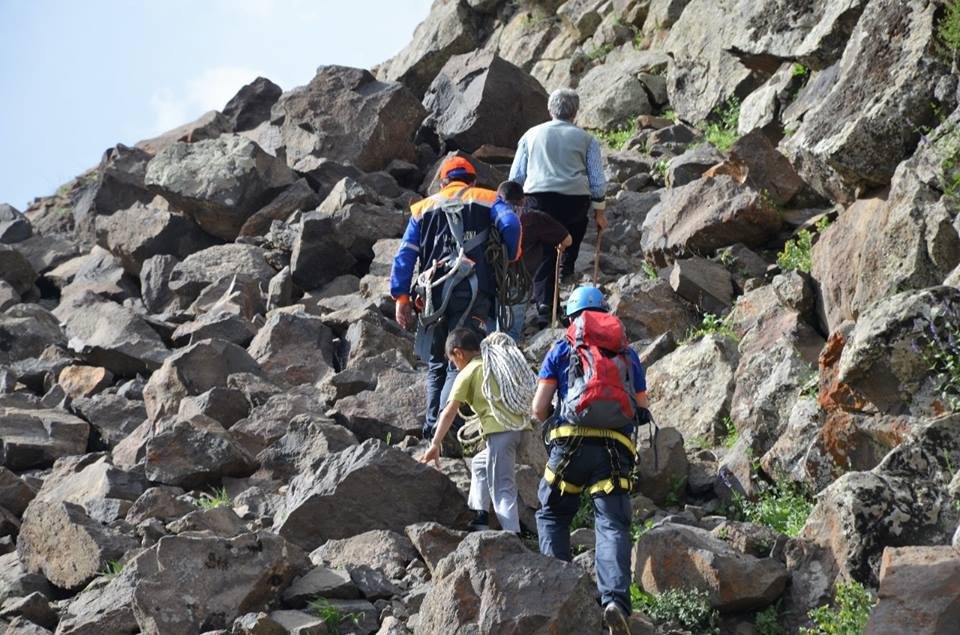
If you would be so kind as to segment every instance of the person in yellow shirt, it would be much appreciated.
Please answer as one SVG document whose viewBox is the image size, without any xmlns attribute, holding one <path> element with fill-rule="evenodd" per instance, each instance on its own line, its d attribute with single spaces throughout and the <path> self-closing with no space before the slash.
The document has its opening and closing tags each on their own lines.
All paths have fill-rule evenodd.
<svg viewBox="0 0 960 635">
<path fill-rule="evenodd" d="M 467 505 L 476 513 L 471 530 L 489 529 L 489 508 L 491 504 L 503 530 L 519 533 L 520 529 L 517 503 L 516 466 L 517 449 L 525 434 L 532 428 L 529 417 L 522 408 L 522 402 L 531 403 L 535 379 L 532 372 L 523 362 L 522 355 L 509 337 L 501 333 L 492 334 L 482 344 L 473 330 L 458 327 L 450 333 L 446 341 L 446 355 L 458 370 L 449 399 L 438 422 L 431 445 L 419 461 L 426 463 L 432 460 L 438 467 L 441 445 L 462 404 L 468 405 L 479 420 L 487 447 L 472 458 L 471 467 L 471 484 Z M 486 373 L 481 350 L 486 347 L 496 359 Z M 498 377 L 492 366 L 503 367 L 518 359 L 509 370 L 509 377 Z M 501 391 L 500 386 L 509 382 L 510 389 L 506 395 Z M 530 378 L 523 376 L 525 369 Z"/>
</svg>

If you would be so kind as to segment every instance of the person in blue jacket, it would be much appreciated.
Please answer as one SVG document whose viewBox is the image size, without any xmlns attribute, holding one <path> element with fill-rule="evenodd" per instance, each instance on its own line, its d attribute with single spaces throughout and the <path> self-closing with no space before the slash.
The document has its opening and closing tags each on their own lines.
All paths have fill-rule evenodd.
<svg viewBox="0 0 960 635">
<path fill-rule="evenodd" d="M 492 315 L 497 282 L 485 254 L 487 240 L 493 226 L 498 230 L 509 258 L 515 260 L 520 257 L 520 222 L 510 206 L 498 198 L 496 192 L 475 186 L 476 170 L 464 157 L 454 156 L 444 162 L 440 169 L 441 187 L 439 192 L 414 204 L 400 247 L 394 259 L 391 275 L 391 294 L 396 303 L 395 316 L 401 327 L 407 328 L 417 322 L 417 355 L 427 363 L 426 413 L 422 431 L 424 438 L 432 438 L 440 410 L 448 396 L 457 372 L 448 362 L 444 347 L 449 332 L 460 326 L 474 330 L 481 338 L 486 334 L 486 326 Z"/>
</svg>

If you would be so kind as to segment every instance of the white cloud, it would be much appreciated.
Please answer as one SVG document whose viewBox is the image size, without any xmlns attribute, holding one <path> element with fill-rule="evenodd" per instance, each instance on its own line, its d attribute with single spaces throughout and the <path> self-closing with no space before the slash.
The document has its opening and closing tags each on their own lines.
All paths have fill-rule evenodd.
<svg viewBox="0 0 960 635">
<path fill-rule="evenodd" d="M 153 111 L 155 132 L 160 133 L 191 121 L 209 110 L 220 109 L 232 98 L 241 87 L 264 73 L 254 69 L 230 66 L 221 66 L 206 69 L 176 88 L 162 87 L 154 92 L 150 98 L 150 106 Z"/>
</svg>

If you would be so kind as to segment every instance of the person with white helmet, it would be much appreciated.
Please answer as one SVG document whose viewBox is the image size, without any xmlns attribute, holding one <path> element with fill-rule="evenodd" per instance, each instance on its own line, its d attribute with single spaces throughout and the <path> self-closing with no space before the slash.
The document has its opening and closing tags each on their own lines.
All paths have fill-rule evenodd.
<svg viewBox="0 0 960 635">
<path fill-rule="evenodd" d="M 631 491 L 636 452 L 634 439 L 637 426 L 650 420 L 643 367 L 636 352 L 628 344 L 621 320 L 609 313 L 603 294 L 597 287 L 581 286 L 572 291 L 564 309 L 570 323 L 564 338 L 556 342 L 544 358 L 532 407 L 534 418 L 544 422 L 544 438 L 548 445 L 548 460 L 539 489 L 540 508 L 536 515 L 541 552 L 567 561 L 571 560 L 570 527 L 584 494 L 590 496 L 595 516 L 597 584 L 606 622 L 611 634 L 629 634 L 631 565 L 630 558 Z"/>
</svg>

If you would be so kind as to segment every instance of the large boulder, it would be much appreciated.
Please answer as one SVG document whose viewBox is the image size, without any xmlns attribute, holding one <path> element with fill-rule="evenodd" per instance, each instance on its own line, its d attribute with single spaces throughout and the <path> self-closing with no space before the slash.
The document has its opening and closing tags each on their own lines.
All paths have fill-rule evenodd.
<svg viewBox="0 0 960 635">
<path fill-rule="evenodd" d="M 119 394 L 103 393 L 93 397 L 73 399 L 71 407 L 78 416 L 91 423 L 91 443 L 93 448 L 100 449 L 112 448 L 130 433 L 146 419 L 146 411 L 143 402 L 138 399 L 129 399 Z"/>
<path fill-rule="evenodd" d="M 837 380 L 881 411 L 898 412 L 906 406 L 917 414 L 935 412 L 939 409 L 936 379 L 930 371 L 929 365 L 915 349 L 921 341 L 930 338 L 943 323 L 960 312 L 960 290 L 946 286 L 917 291 L 908 291 L 882 299 L 862 314 L 843 349 L 838 368 Z M 952 346 L 943 334 L 941 345 Z"/>
<path fill-rule="evenodd" d="M 107 562 L 117 560 L 128 550 L 137 546 L 136 540 L 107 527 L 92 519 L 79 506 L 66 502 L 52 503 L 33 501 L 25 513 L 17 543 L 17 554 L 27 571 L 42 573 L 51 583 L 60 588 L 70 590 L 79 588 L 106 568 Z"/>
<path fill-rule="evenodd" d="M 648 368 L 646 373 L 648 392 L 651 398 L 651 412 L 661 425 L 669 425 L 678 429 L 686 440 L 701 439 L 715 444 L 724 433 L 723 420 L 728 416 L 734 385 L 734 376 L 739 360 L 736 342 L 722 335 L 709 335 L 696 342 L 680 347 Z M 699 394 L 696 400 L 689 399 L 689 394 Z"/>
<path fill-rule="evenodd" d="M 240 88 L 225 106 L 222 111 L 223 116 L 229 121 L 231 129 L 237 132 L 253 129 L 269 119 L 272 107 L 283 93 L 282 88 L 263 76 L 256 79 Z"/>
<path fill-rule="evenodd" d="M 401 82 L 420 98 L 451 56 L 469 52 L 478 46 L 479 40 L 472 12 L 466 4 L 458 0 L 444 0 L 434 4 L 426 19 L 418 25 L 409 44 L 399 53 L 376 69 L 377 76 L 384 80 Z"/>
<path fill-rule="evenodd" d="M 538 82 L 520 69 L 491 52 L 477 51 L 451 58 L 430 85 L 423 102 L 431 115 L 425 125 L 432 127 L 448 148 L 473 152 L 485 144 L 506 147 L 514 147 L 522 134 L 532 126 L 549 120 L 547 109 L 547 95 Z"/>
<path fill-rule="evenodd" d="M 665 191 L 659 204 L 650 211 L 644 220 L 642 246 L 645 254 L 660 263 L 665 263 L 682 254 L 710 255 L 720 248 L 740 243 L 750 246 L 761 246 L 776 236 L 782 226 L 782 216 L 765 198 L 761 193 L 739 183 L 730 176 L 721 175 L 714 178 L 705 178 Z"/>
<path fill-rule="evenodd" d="M 137 559 L 139 578 L 134 592 L 133 611 L 143 634 L 158 635 L 165 633 L 198 633 L 215 629 L 228 629 L 234 619 L 244 613 L 265 608 L 294 578 L 307 570 L 309 562 L 302 551 L 271 532 L 259 531 L 230 539 L 201 535 L 164 536 L 150 551 Z"/>
<path fill-rule="evenodd" d="M 299 306 L 274 310 L 268 315 L 265 323 L 248 347 L 248 352 L 270 378 L 281 384 L 297 385 L 307 383 L 314 383 L 333 372 L 333 334 L 320 318 L 308 314 Z"/>
<path fill-rule="evenodd" d="M 0 408 L 0 464 L 14 470 L 49 466 L 58 458 L 82 453 L 86 450 L 90 429 L 89 424 L 81 419 L 60 410 L 38 409 Z"/>
<path fill-rule="evenodd" d="M 350 568 L 358 566 L 367 566 L 380 571 L 392 579 L 398 579 L 404 576 L 408 565 L 416 559 L 418 554 L 412 543 L 405 535 L 390 530 L 373 530 L 349 538 L 338 540 L 329 540 L 310 554 L 311 560 L 316 564 L 324 563 L 331 567 L 342 568 Z"/>
<path fill-rule="evenodd" d="M 0 315 L 0 365 L 6 365 L 22 360 L 37 358 L 50 346 L 65 346 L 67 341 L 56 317 L 39 305 L 18 304 L 9 308 Z"/>
<path fill-rule="evenodd" d="M 15 243 L 28 239 L 32 234 L 32 227 L 29 221 L 20 211 L 8 204 L 2 203 L 0 206 L 0 243 Z"/>
<path fill-rule="evenodd" d="M 654 527 L 637 540 L 633 554 L 634 576 L 644 590 L 657 595 L 671 589 L 699 589 L 709 595 L 711 605 L 723 611 L 735 611 L 759 609 L 772 604 L 784 591 L 788 578 L 786 567 L 775 558 L 760 558 L 739 552 L 706 530 L 684 525 L 666 523 Z"/>
<path fill-rule="evenodd" d="M 125 471 L 114 466 L 106 456 L 93 454 L 82 457 L 69 457 L 58 460 L 49 476 L 44 481 L 34 500 L 48 503 L 67 502 L 81 506 L 90 517 L 101 522 L 109 522 L 126 515 L 127 508 L 146 490 L 146 482 L 142 473 L 137 471 Z"/>
<path fill-rule="evenodd" d="M 332 455 L 315 472 L 300 474 L 291 481 L 283 506 L 275 517 L 274 526 L 280 535 L 305 548 L 314 548 L 327 539 L 348 537 L 371 529 L 389 529 L 400 532 L 409 524 L 431 520 L 448 525 L 459 525 L 465 518 L 467 509 L 462 495 L 452 481 L 440 472 L 418 462 L 403 452 L 374 439 Z M 409 487 L 412 482 L 418 484 L 413 490 Z"/>
<path fill-rule="evenodd" d="M 933 121 L 934 90 L 939 80 L 949 72 L 949 66 L 938 50 L 936 22 L 937 4 L 922 1 L 873 0 L 866 5 L 841 59 L 836 80 L 825 87 L 796 130 L 782 145 L 803 178 L 818 192 L 828 198 L 847 203 L 852 202 L 861 191 L 886 185 L 900 162 L 914 151 L 922 127 Z M 871 35 L 882 32 L 891 34 L 881 41 Z"/>
<path fill-rule="evenodd" d="M 21 516 L 29 503 L 36 496 L 36 490 L 10 470 L 4 467 L 0 466 L 0 506 L 17 516 Z"/>
<path fill-rule="evenodd" d="M 173 202 L 190 215 L 203 230 L 216 237 L 226 240 L 235 239 L 244 223 L 252 214 L 267 203 L 282 189 L 295 181 L 295 175 L 282 161 L 266 153 L 252 141 L 236 135 L 225 135 L 216 139 L 192 143 L 177 143 L 161 151 L 149 163 L 145 182 L 152 189 Z"/>
<path fill-rule="evenodd" d="M 651 280 L 642 273 L 633 273 L 618 280 L 608 298 L 611 310 L 624 323 L 629 341 L 644 340 L 652 340 L 665 333 L 672 332 L 676 339 L 681 339 L 697 322 L 695 311 L 674 292 L 667 281 L 660 279 Z"/>
<path fill-rule="evenodd" d="M 139 276 L 144 261 L 154 256 L 168 254 L 182 259 L 213 244 L 215 239 L 201 231 L 189 218 L 152 204 L 137 204 L 127 209 L 118 211 L 111 215 L 98 217 L 96 223 L 98 243 L 118 258 L 125 271 L 134 276 Z"/>
<path fill-rule="evenodd" d="M 652 114 L 665 100 L 662 75 L 670 59 L 663 53 L 647 51 L 637 51 L 631 45 L 608 56 L 603 64 L 594 67 L 584 75 L 577 86 L 581 101 L 576 120 L 577 124 L 586 128 L 608 130 L 627 127 L 639 115 Z M 656 93 L 661 93 L 659 104 L 656 98 Z"/>
<path fill-rule="evenodd" d="M 136 148 L 146 152 L 150 155 L 155 155 L 177 143 L 194 143 L 209 140 L 214 140 L 223 135 L 233 132 L 230 121 L 219 111 L 212 110 L 203 114 L 193 121 L 178 126 L 155 137 L 137 142 Z"/>
<path fill-rule="evenodd" d="M 96 579 L 71 600 L 62 615 L 56 631 L 60 635 L 98 635 L 104 633 L 115 633 L 119 635 L 132 635 L 140 631 L 133 613 L 133 594 L 138 578 L 136 560 L 126 565 L 118 575 L 109 577 L 105 576 Z"/>
<path fill-rule="evenodd" d="M 260 467 L 256 475 L 259 478 L 266 478 L 287 482 L 299 473 L 315 472 L 327 457 L 357 444 L 357 439 L 349 430 L 330 421 L 317 421 L 310 417 L 296 416 L 289 420 L 288 431 L 256 456 Z"/>
<path fill-rule="evenodd" d="M 421 430 L 425 409 L 424 399 L 425 381 L 422 373 L 417 372 L 404 360 L 398 359 L 406 368 L 385 363 L 388 359 L 380 358 L 347 370 L 330 380 L 338 392 L 343 392 L 355 387 L 360 389 L 354 394 L 345 396 L 337 400 L 334 412 L 335 419 L 363 440 L 371 438 L 383 439 L 389 436 L 398 440 L 408 435 L 415 435 Z M 355 386 L 347 386 L 349 381 Z"/>
<path fill-rule="evenodd" d="M 267 262 L 265 250 L 251 245 L 235 243 L 237 244 L 216 245 L 192 254 L 174 266 L 171 270 L 167 284 L 169 289 L 187 305 L 194 301 L 204 288 L 224 278 L 239 277 L 247 277 L 263 284 L 264 289 L 276 272 Z"/>
<path fill-rule="evenodd" d="M 590 577 L 577 566 L 528 550 L 518 538 L 505 532 L 478 532 L 467 536 L 454 552 L 439 562 L 434 571 L 431 588 L 423 599 L 415 633 L 426 635 L 432 633 L 549 633 L 564 634 L 600 632 L 600 612 L 594 598 L 596 591 Z"/>
<path fill-rule="evenodd" d="M 294 241 L 290 265 L 294 282 L 303 289 L 310 290 L 317 288 L 354 269 L 357 260 L 350 254 L 348 247 L 341 244 L 336 235 L 336 221 L 334 217 L 317 212 L 312 212 L 304 216 L 300 224 Z"/>
<path fill-rule="evenodd" d="M 0 279 L 11 285 L 15 291 L 22 295 L 31 291 L 38 274 L 26 256 L 17 248 L 0 243 Z"/>
<path fill-rule="evenodd" d="M 53 313 L 63 324 L 70 348 L 81 356 L 88 364 L 105 367 L 117 376 L 131 377 L 157 369 L 163 362 L 169 352 L 160 337 L 143 318 L 129 308 L 100 298 L 88 292 L 65 298 Z"/>
<path fill-rule="evenodd" d="M 224 477 L 241 477 L 250 475 L 255 468 L 252 458 L 237 444 L 226 430 L 216 421 L 203 415 L 196 415 L 188 418 L 177 416 L 157 421 L 154 431 L 146 443 L 145 456 L 145 474 L 151 482 L 190 488 L 199 488 L 219 482 Z"/>
<path fill-rule="evenodd" d="M 366 70 L 339 66 L 321 66 L 312 80 L 306 85 L 285 93 L 272 108 L 271 122 L 277 129 L 290 166 L 305 172 L 314 159 L 318 157 L 353 163 L 359 170 L 372 171 L 384 168 L 394 159 L 415 160 L 414 135 L 425 114 L 424 108 L 408 88 L 393 82 L 380 82 Z"/>
<path fill-rule="evenodd" d="M 260 209 L 245 222 L 240 231 L 240 236 L 260 236 L 268 233 L 273 221 L 284 221 L 298 210 L 304 211 L 313 209 L 321 202 L 320 198 L 310 185 L 307 179 L 303 178 L 295 182 L 275 197 L 271 202 Z"/>
<path fill-rule="evenodd" d="M 309 421 L 314 423 L 329 424 L 330 420 L 325 415 L 327 408 L 326 400 L 312 385 L 304 384 L 281 392 L 276 387 L 277 393 L 273 394 L 253 397 L 254 406 L 246 418 L 242 419 L 231 427 L 231 434 L 240 441 L 251 454 L 257 454 L 281 438 L 294 428 L 294 421 Z"/>
<path fill-rule="evenodd" d="M 877 605 L 871 612 L 865 632 L 871 635 L 892 635 L 909 631 L 918 635 L 932 635 L 949 632 L 955 628 L 960 617 L 960 591 L 957 581 L 960 576 L 960 555 L 954 547 L 945 546 L 889 548 L 884 549 L 881 566 Z"/>
<path fill-rule="evenodd" d="M 203 340 L 178 351 L 167 358 L 159 369 L 152 374 L 144 390 L 144 399 L 148 417 L 152 420 L 178 412 L 180 402 L 184 397 L 201 394 L 217 386 L 225 386 L 231 373 L 251 373 L 258 376 L 263 372 L 246 351 L 238 346 L 219 340 Z"/>
</svg>

